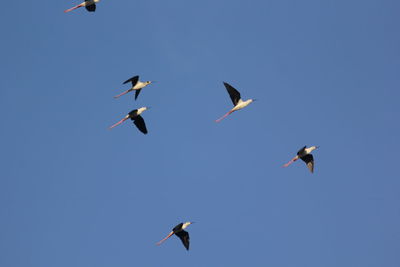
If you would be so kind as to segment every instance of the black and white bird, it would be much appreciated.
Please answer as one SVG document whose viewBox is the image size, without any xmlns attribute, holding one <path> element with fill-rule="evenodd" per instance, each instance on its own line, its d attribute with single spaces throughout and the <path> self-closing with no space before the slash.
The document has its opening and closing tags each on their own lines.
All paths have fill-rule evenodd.
<svg viewBox="0 0 400 267">
<path fill-rule="evenodd" d="M 149 109 L 149 107 L 141 107 L 141 108 L 133 110 L 130 112 L 121 120 L 110 127 L 108 128 L 111 129 L 127 120 L 127 119 L 131 119 L 136 126 L 142 133 L 147 134 L 148 132 L 144 120 L 140 114 Z"/>
<path fill-rule="evenodd" d="M 232 101 L 234 106 L 230 111 L 220 118 L 215 121 L 218 122 L 219 122 L 226 117 L 235 111 L 239 110 L 247 106 L 254 101 L 256 100 L 254 99 L 249 99 L 245 101 L 242 100 L 241 97 L 240 93 L 233 87 L 229 84 L 225 82 L 223 82 L 224 86 L 225 86 L 228 93 Z"/>
<path fill-rule="evenodd" d="M 174 234 L 179 237 L 183 244 L 186 249 L 189 250 L 189 240 L 190 242 L 189 234 L 188 232 L 183 229 L 185 229 L 190 225 L 194 223 L 192 222 L 184 222 L 186 223 L 181 223 L 175 226 L 169 234 L 163 239 L 156 244 L 159 245 L 162 243 Z"/>
<path fill-rule="evenodd" d="M 143 82 L 139 81 L 139 76 L 135 76 L 127 80 L 122 84 L 125 84 L 131 82 L 132 86 L 131 88 L 120 94 L 114 97 L 115 98 L 117 98 L 130 92 L 135 90 L 135 100 L 136 100 L 140 93 L 141 89 L 142 89 L 153 82 L 151 81 L 147 81 Z"/>
<path fill-rule="evenodd" d="M 291 164 L 299 159 L 299 158 L 305 162 L 307 166 L 311 173 L 315 172 L 314 171 L 314 159 L 312 154 L 310 153 L 320 147 L 316 146 L 312 146 L 308 148 L 306 147 L 308 146 L 305 146 L 299 150 L 294 158 L 287 163 L 283 165 L 283 167 L 287 167 Z"/>
<path fill-rule="evenodd" d="M 100 1 L 101 0 L 87 0 L 78 5 L 64 11 L 66 13 L 81 7 L 85 7 L 87 11 L 91 12 L 95 12 L 96 8 L 96 3 Z"/>
</svg>

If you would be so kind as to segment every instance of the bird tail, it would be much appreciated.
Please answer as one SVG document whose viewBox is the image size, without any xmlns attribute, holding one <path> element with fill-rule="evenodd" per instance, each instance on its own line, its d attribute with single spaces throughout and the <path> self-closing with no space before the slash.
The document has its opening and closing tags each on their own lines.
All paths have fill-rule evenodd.
<svg viewBox="0 0 400 267">
<path fill-rule="evenodd" d="M 215 121 L 216 122 L 218 123 L 219 122 L 223 119 L 225 118 L 233 112 L 231 109 L 230 111 L 220 118 Z"/>
<path fill-rule="evenodd" d="M 81 4 L 78 5 L 64 11 L 64 13 L 66 13 L 81 7 L 84 6 L 82 2 Z"/>
<path fill-rule="evenodd" d="M 124 92 L 118 95 L 114 96 L 114 98 L 119 98 L 119 97 L 128 93 L 132 90 L 130 89 L 128 90 L 127 90 Z"/>
<path fill-rule="evenodd" d="M 298 161 L 298 156 L 297 156 L 292 159 L 287 163 L 283 165 L 283 167 L 287 167 L 291 164 L 295 162 L 297 159 Z"/>
<path fill-rule="evenodd" d="M 165 238 L 160 241 L 156 243 L 156 245 L 160 245 L 162 243 L 174 234 L 173 230 L 172 232 L 169 233 Z"/>
<path fill-rule="evenodd" d="M 108 128 L 111 129 L 122 123 L 130 117 L 126 117 L 124 118 L 118 122 L 113 125 Z"/>
</svg>

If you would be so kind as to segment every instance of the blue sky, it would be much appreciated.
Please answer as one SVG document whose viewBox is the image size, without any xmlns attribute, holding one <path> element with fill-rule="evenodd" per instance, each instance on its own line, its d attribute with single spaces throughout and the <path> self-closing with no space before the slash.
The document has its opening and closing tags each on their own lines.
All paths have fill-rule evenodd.
<svg viewBox="0 0 400 267">
<path fill-rule="evenodd" d="M 400 263 L 400 204 L 398 164 L 399 138 L 400 38 L 398 32 L 400 2 L 387 0 L 341 1 L 160 1 L 101 1 L 94 15 L 81 8 L 65 15 L 62 11 L 80 2 L 45 0 L 7 3 L 0 18 L 2 33 L 1 50 L 0 109 L 2 116 L 0 159 L 2 163 L 0 185 L 0 265 L 10 267 L 51 266 L 122 266 L 254 266 L 301 267 L 374 266 L 397 267 Z M 232 107 L 222 81 L 227 81 L 241 91 L 243 98 L 258 98 L 257 102 L 230 116 L 219 124 L 213 122 Z M 152 106 L 143 114 L 150 134 L 142 135 L 129 121 L 111 131 L 106 129 L 131 110 L 143 106 Z M 315 173 L 311 175 L 303 163 L 297 162 L 286 169 L 280 168 L 304 145 L 321 145 L 314 154 L 316 162 Z M 191 236 L 191 249 L 188 253 L 177 238 L 172 238 L 159 247 L 155 246 L 178 222 L 196 221 L 188 230 Z M 144 89 L 135 103 L 132 93 L 116 100 L 112 97 L 126 89 L 122 82 L 134 75 L 157 82 Z"/>
</svg>

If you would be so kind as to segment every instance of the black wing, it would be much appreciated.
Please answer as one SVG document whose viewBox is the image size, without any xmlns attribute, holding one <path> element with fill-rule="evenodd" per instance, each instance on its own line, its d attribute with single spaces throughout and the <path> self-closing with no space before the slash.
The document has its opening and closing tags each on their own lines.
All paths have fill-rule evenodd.
<svg viewBox="0 0 400 267">
<path fill-rule="evenodd" d="M 133 109 L 135 110 L 130 111 L 128 114 L 131 119 L 134 120 L 134 119 L 137 115 L 137 113 L 138 109 Z"/>
<path fill-rule="evenodd" d="M 179 232 L 181 230 L 182 230 L 183 223 L 179 223 L 179 224 L 175 226 L 172 230 L 174 233 Z"/>
<path fill-rule="evenodd" d="M 301 158 L 306 164 L 311 173 L 313 173 L 314 169 L 314 159 L 312 154 L 307 154 L 309 155 L 306 155 L 302 157 Z"/>
<path fill-rule="evenodd" d="M 181 240 L 186 249 L 189 250 L 189 243 L 190 239 L 189 237 L 189 233 L 183 230 L 174 234 L 177 235 Z"/>
<path fill-rule="evenodd" d="M 129 82 L 133 83 L 132 84 L 132 87 L 134 87 L 138 81 L 139 77 L 140 76 L 135 76 L 125 81 L 123 84 L 125 84 Z"/>
<path fill-rule="evenodd" d="M 96 8 L 96 5 L 94 4 L 90 5 L 85 6 L 86 10 L 90 12 L 95 12 Z"/>
<path fill-rule="evenodd" d="M 300 155 L 304 154 L 304 149 L 305 151 L 306 147 L 305 145 L 304 147 L 300 149 L 297 153 L 298 156 L 302 156 Z"/>
<path fill-rule="evenodd" d="M 135 101 L 140 93 L 141 89 L 137 89 L 139 90 L 135 90 Z"/>
<path fill-rule="evenodd" d="M 227 90 L 234 105 L 236 106 L 239 101 L 241 98 L 241 96 L 239 92 L 234 88 L 230 85 L 228 83 L 224 82 L 224 86 L 225 86 Z"/>
<path fill-rule="evenodd" d="M 139 130 L 143 133 L 146 134 L 148 133 L 145 123 L 144 119 L 139 115 L 131 119 L 135 122 L 134 123 Z"/>
</svg>

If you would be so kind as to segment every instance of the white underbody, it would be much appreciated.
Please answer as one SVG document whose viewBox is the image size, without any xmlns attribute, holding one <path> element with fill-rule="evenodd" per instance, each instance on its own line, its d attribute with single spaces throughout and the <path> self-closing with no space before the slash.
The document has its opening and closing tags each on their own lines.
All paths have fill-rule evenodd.
<svg viewBox="0 0 400 267">
<path fill-rule="evenodd" d="M 254 101 L 251 99 L 244 101 L 243 102 L 241 98 L 236 105 L 231 111 L 236 111 L 241 109 L 247 106 L 252 102 Z"/>
<path fill-rule="evenodd" d="M 316 149 L 318 148 L 316 146 L 312 146 L 308 148 L 305 148 L 303 152 L 295 157 L 295 160 L 300 159 L 298 158 L 303 157 L 307 155 L 312 154 L 310 153 Z"/>
<path fill-rule="evenodd" d="M 147 107 L 142 107 L 137 110 L 137 115 L 139 115 L 145 111 L 146 109 L 147 111 Z"/>
<path fill-rule="evenodd" d="M 81 4 L 84 6 L 89 6 L 94 4 L 100 1 L 101 0 L 89 0 L 91 1 L 86 1 Z"/>
<path fill-rule="evenodd" d="M 143 88 L 147 86 L 149 84 L 145 82 L 142 82 L 138 81 L 135 85 L 135 86 L 130 89 L 134 90 L 138 90 Z"/>
<path fill-rule="evenodd" d="M 187 222 L 182 225 L 182 230 L 183 230 L 188 227 L 191 223 L 192 222 Z"/>
<path fill-rule="evenodd" d="M 311 153 L 311 152 L 317 148 L 316 146 L 313 146 L 305 149 L 305 153 L 306 155 Z"/>
</svg>

